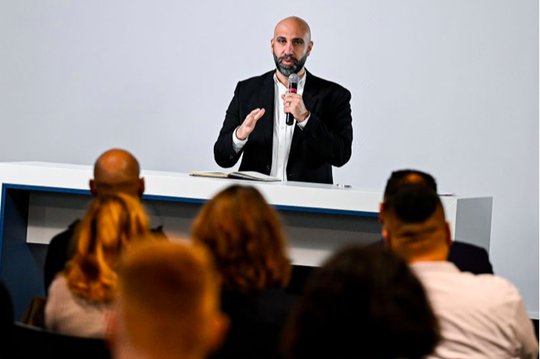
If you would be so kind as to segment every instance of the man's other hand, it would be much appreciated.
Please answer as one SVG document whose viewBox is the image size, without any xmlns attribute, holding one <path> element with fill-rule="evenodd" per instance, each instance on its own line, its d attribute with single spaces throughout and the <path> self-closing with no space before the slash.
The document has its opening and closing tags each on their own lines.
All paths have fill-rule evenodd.
<svg viewBox="0 0 540 359">
<path fill-rule="evenodd" d="M 242 124 L 237 128 L 236 133 L 236 137 L 241 141 L 245 140 L 254 129 L 258 120 L 263 116 L 265 112 L 265 108 L 257 108 L 250 112 L 246 117 Z"/>
<path fill-rule="evenodd" d="M 284 102 L 284 112 L 292 114 L 297 121 L 297 122 L 301 122 L 305 120 L 309 116 L 309 112 L 306 108 L 301 95 L 294 93 L 288 93 L 282 96 Z"/>
</svg>

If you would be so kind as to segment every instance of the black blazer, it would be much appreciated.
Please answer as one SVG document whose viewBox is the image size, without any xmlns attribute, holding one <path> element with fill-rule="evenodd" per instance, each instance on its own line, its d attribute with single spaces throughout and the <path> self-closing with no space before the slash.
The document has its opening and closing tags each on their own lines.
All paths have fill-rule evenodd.
<svg viewBox="0 0 540 359">
<path fill-rule="evenodd" d="M 298 297 L 277 288 L 270 288 L 257 293 L 246 294 L 224 291 L 221 296 L 221 309 L 228 317 L 230 321 L 230 327 L 224 342 L 220 349 L 211 355 L 208 359 L 281 359 L 281 343 L 282 331 L 289 315 Z"/>
<path fill-rule="evenodd" d="M 351 95 L 348 90 L 337 84 L 317 77 L 306 71 L 306 83 L 302 97 L 306 107 L 311 114 L 308 122 L 303 130 L 295 126 L 286 172 L 288 180 L 325 183 L 333 183 L 332 166 L 339 167 L 347 163 L 351 156 L 352 146 L 352 122 L 350 102 Z M 275 69 L 262 75 L 245 80 L 238 83 L 214 148 L 214 156 L 217 164 L 226 168 L 234 166 L 243 154 L 239 170 L 249 170 L 269 174 L 271 169 L 274 120 L 274 108 L 275 86 L 273 78 Z M 238 154 L 233 150 L 232 133 L 254 108 L 265 108 L 265 113 L 256 126 L 243 149 Z"/>
<path fill-rule="evenodd" d="M 488 252 L 483 248 L 469 243 L 457 241 L 453 241 L 449 252 L 448 261 L 453 263 L 462 271 L 470 272 L 474 274 L 493 274 L 493 268 L 489 258 Z"/>
</svg>

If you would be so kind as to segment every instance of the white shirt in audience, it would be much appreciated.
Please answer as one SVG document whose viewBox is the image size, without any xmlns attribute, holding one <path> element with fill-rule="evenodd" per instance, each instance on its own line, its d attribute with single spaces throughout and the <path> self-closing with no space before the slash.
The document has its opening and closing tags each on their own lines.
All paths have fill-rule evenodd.
<svg viewBox="0 0 540 359">
<path fill-rule="evenodd" d="M 461 272 L 453 263 L 442 261 L 438 262 L 415 262 L 411 266 L 425 287 L 429 298 L 440 323 L 442 340 L 432 358 L 450 358 L 454 359 L 467 358 L 536 358 L 538 353 L 538 344 L 531 319 L 528 316 L 521 298 L 516 288 L 505 279 L 489 274 L 476 275 L 466 272 Z"/>
<path fill-rule="evenodd" d="M 51 284 L 45 308 L 45 324 L 47 329 L 64 334 L 76 336 L 98 338 L 105 338 L 107 313 L 111 309 L 111 305 L 90 302 L 82 298 L 75 296 L 69 289 L 64 275 L 57 275 Z"/>
</svg>

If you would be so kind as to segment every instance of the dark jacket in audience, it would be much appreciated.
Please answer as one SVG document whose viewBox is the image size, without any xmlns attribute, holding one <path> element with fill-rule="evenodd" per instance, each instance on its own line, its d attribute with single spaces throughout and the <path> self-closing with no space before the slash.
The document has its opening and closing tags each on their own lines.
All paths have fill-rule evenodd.
<svg viewBox="0 0 540 359">
<path fill-rule="evenodd" d="M 222 293 L 222 311 L 230 318 L 230 328 L 224 344 L 220 350 L 211 357 L 211 359 L 237 358 L 248 359 L 271 359 L 280 358 L 279 346 L 281 333 L 287 317 L 295 301 L 296 297 L 276 288 L 264 290 L 256 294 Z"/>
<path fill-rule="evenodd" d="M 0 280 L 0 327 L 2 338 L 0 349 L 0 358 L 9 358 L 12 354 L 13 345 L 12 344 L 13 329 L 14 319 L 14 313 L 13 304 L 10 293 L 4 283 Z"/>
</svg>

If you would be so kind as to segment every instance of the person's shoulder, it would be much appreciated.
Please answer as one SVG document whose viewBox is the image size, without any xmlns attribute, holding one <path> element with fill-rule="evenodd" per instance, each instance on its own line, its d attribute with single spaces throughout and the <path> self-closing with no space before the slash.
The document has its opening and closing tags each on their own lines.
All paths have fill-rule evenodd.
<svg viewBox="0 0 540 359">
<path fill-rule="evenodd" d="M 54 277 L 54 278 L 51 284 L 51 290 L 62 290 L 66 288 L 67 288 L 67 280 L 63 272 L 59 273 Z"/>
<path fill-rule="evenodd" d="M 476 298 L 480 301 L 489 302 L 491 306 L 495 307 L 503 303 L 517 303 L 521 301 L 521 296 L 516 286 L 509 280 L 500 276 L 492 274 L 475 274 L 468 272 L 459 272 L 458 281 L 455 282 L 456 287 L 460 287 L 462 292 L 467 292 L 468 298 Z"/>
<path fill-rule="evenodd" d="M 486 249 L 482 247 L 469 243 L 455 240 L 457 241 L 453 241 L 450 250 L 456 250 L 460 251 L 467 252 L 475 253 L 483 255 L 488 255 L 488 253 Z"/>
<path fill-rule="evenodd" d="M 76 229 L 76 228 L 80 221 L 80 219 L 76 219 L 64 230 L 63 231 L 56 234 L 51 240 L 51 242 L 53 242 L 60 241 L 60 242 L 68 240 L 72 237 Z"/>
<path fill-rule="evenodd" d="M 451 244 L 448 260 L 453 263 L 462 271 L 468 271 L 476 274 L 487 273 L 493 274 L 493 268 L 489 258 L 489 254 L 485 248 L 464 242 L 455 241 Z"/>
<path fill-rule="evenodd" d="M 269 71 L 264 73 L 260 75 L 253 76 L 249 78 L 239 81 L 238 85 L 241 86 L 248 86 L 256 84 L 258 84 L 263 81 L 266 81 L 273 78 L 273 73 L 274 75 L 275 70 L 271 70 Z"/>
<path fill-rule="evenodd" d="M 515 295 L 520 296 L 517 287 L 509 280 L 503 277 L 493 274 L 479 274 L 475 275 L 473 274 L 476 280 L 476 285 L 487 289 L 491 289 L 500 293 L 500 294 Z"/>
<path fill-rule="evenodd" d="M 349 92 L 349 90 L 344 87 L 336 82 L 325 79 L 314 75 L 310 72 L 306 70 L 306 83 L 308 83 L 310 87 L 311 85 L 319 87 L 326 87 L 331 88 L 334 90 L 339 90 Z"/>
<path fill-rule="evenodd" d="M 50 303 L 62 303 L 67 301 L 70 297 L 70 292 L 66 278 L 63 273 L 58 273 L 55 277 L 51 283 L 48 291 L 47 302 Z"/>
</svg>

